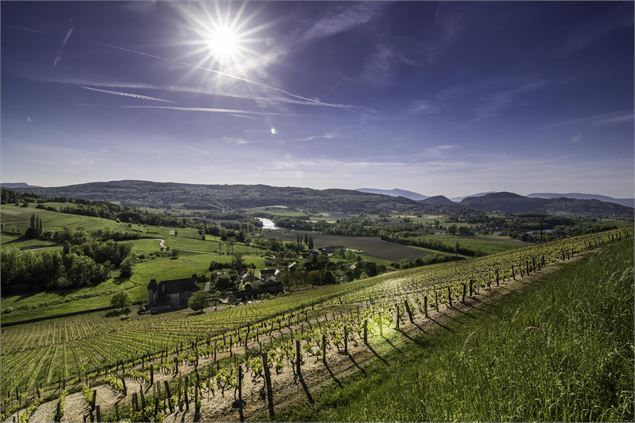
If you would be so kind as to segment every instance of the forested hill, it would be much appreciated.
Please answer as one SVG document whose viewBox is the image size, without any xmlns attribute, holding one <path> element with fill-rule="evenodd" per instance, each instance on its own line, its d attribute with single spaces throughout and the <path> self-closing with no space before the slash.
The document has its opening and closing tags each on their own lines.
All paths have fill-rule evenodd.
<svg viewBox="0 0 635 423">
<path fill-rule="evenodd" d="M 290 187 L 277 187 L 265 185 L 208 185 L 156 182 L 132 180 L 99 182 L 48 188 L 22 188 L 18 190 L 38 193 L 48 197 L 62 197 L 119 202 L 126 205 L 140 207 L 171 207 L 177 205 L 183 209 L 224 211 L 278 205 L 315 212 L 375 213 L 388 212 L 439 212 L 436 206 L 422 204 L 406 198 L 360 192 L 355 190 L 333 189 L 320 190 L 308 188 Z"/>
<path fill-rule="evenodd" d="M 468 197 L 462 200 L 460 204 L 467 207 L 485 212 L 518 213 L 541 213 L 567 215 L 598 218 L 607 217 L 633 219 L 633 209 L 622 205 L 596 200 L 585 200 L 565 198 L 544 199 L 540 198 L 531 198 L 508 192 L 496 192 L 477 197 Z"/>
</svg>

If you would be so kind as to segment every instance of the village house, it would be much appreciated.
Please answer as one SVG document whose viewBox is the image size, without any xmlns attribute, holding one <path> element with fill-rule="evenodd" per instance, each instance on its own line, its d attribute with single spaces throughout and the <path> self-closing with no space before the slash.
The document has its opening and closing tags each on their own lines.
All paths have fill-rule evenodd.
<svg viewBox="0 0 635 423">
<path fill-rule="evenodd" d="M 194 279 L 190 278 L 184 278 L 186 279 L 168 280 L 158 282 L 153 278 L 148 285 L 147 308 L 153 313 L 165 311 L 187 307 L 189 298 L 192 294 L 200 289 Z"/>
</svg>

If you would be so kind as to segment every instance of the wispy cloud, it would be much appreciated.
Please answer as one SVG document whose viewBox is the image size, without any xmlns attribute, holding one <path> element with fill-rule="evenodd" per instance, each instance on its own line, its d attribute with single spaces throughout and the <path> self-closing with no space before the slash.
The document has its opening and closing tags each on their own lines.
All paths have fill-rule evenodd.
<svg viewBox="0 0 635 423">
<path fill-rule="evenodd" d="M 249 144 L 252 142 L 243 138 L 226 137 L 222 137 L 221 140 L 222 142 L 235 145 L 244 145 Z"/>
<path fill-rule="evenodd" d="M 450 144 L 440 145 L 423 149 L 417 156 L 422 159 L 433 158 L 438 158 L 453 150 L 457 150 L 459 147 L 458 145 Z"/>
<path fill-rule="evenodd" d="M 570 137 L 569 143 L 575 144 L 580 142 L 582 139 L 582 134 L 583 133 L 579 132 Z"/>
<path fill-rule="evenodd" d="M 571 119 L 558 121 L 542 126 L 542 128 L 549 128 L 574 125 L 595 128 L 599 128 L 619 125 L 632 123 L 634 116 L 633 110 L 623 110 L 621 111 L 617 111 L 593 115 Z"/>
<path fill-rule="evenodd" d="M 599 16 L 595 16 L 590 20 L 580 22 L 573 31 L 563 38 L 562 45 L 562 50 L 564 54 L 572 54 L 582 50 L 605 37 L 611 35 L 614 31 L 627 28 L 631 28 L 632 33 L 633 21 L 633 11 L 632 6 L 626 6 L 630 8 L 625 14 L 623 8 L 627 4 L 614 3 L 612 8 L 605 8 L 606 12 Z"/>
<path fill-rule="evenodd" d="M 57 66 L 57 64 L 61 61 L 63 52 L 66 46 L 73 31 L 74 27 L 72 26 L 71 26 L 66 33 L 62 41 L 62 43 L 53 62 L 53 67 Z"/>
<path fill-rule="evenodd" d="M 148 109 L 169 110 L 187 112 L 193 112 L 216 113 L 229 114 L 234 116 L 239 115 L 253 115 L 299 117 L 306 115 L 301 115 L 289 113 L 270 112 L 234 109 L 219 108 L 197 107 L 173 106 L 163 106 L 141 105 L 131 105 L 127 106 L 119 106 L 123 108 L 136 109 Z"/>
<path fill-rule="evenodd" d="M 416 100 L 410 103 L 407 109 L 408 112 L 412 114 L 431 114 L 435 113 L 439 111 L 439 107 L 435 106 L 429 100 L 425 100 Z"/>
<path fill-rule="evenodd" d="M 2 26 L 5 27 L 25 32 L 34 33 L 39 33 L 39 34 L 43 33 L 42 31 L 32 28 L 21 26 L 9 24 L 4 24 L 3 22 Z"/>
<path fill-rule="evenodd" d="M 381 2 L 362 2 L 352 5 L 347 4 L 343 7 L 331 11 L 311 25 L 301 38 L 299 42 L 306 42 L 317 39 L 332 36 L 336 34 L 351 30 L 374 19 L 382 10 L 386 5 Z"/>
<path fill-rule="evenodd" d="M 333 107 L 349 111 L 352 111 L 351 107 L 321 101 L 320 99 L 307 97 L 272 85 L 257 81 L 238 75 L 233 74 L 204 66 L 190 63 L 181 60 L 173 59 L 152 54 L 137 50 L 122 47 L 105 43 L 91 41 L 93 44 L 145 57 L 182 66 L 192 69 L 202 71 L 235 81 L 240 81 L 255 87 L 271 92 L 288 97 L 296 101 L 301 101 L 307 103 L 311 103 L 325 107 Z"/>
<path fill-rule="evenodd" d="M 498 116 L 504 111 L 516 105 L 517 98 L 523 95 L 536 90 L 541 89 L 550 84 L 547 80 L 537 79 L 522 83 L 516 86 L 491 93 L 485 96 L 479 105 L 473 108 L 475 117 L 474 120 L 482 120 Z"/>
<path fill-rule="evenodd" d="M 81 86 L 83 89 L 96 92 L 112 95 L 125 97 L 137 99 L 141 100 L 145 100 L 161 102 L 166 102 L 170 103 L 172 101 L 154 97 L 148 96 L 140 94 L 118 91 L 108 90 L 91 87 L 85 86 Z"/>
<path fill-rule="evenodd" d="M 317 135 L 313 135 L 296 139 L 295 141 L 300 142 L 308 142 L 320 139 L 331 139 L 336 138 L 340 135 L 339 132 L 335 131 L 331 131 L 321 134 Z"/>
</svg>

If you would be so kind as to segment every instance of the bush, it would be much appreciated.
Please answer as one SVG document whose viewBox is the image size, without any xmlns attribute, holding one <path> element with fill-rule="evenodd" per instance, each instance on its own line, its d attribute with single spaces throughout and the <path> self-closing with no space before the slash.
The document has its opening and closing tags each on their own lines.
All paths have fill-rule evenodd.
<svg viewBox="0 0 635 423">
<path fill-rule="evenodd" d="M 128 294 L 126 292 L 122 291 L 114 294 L 111 299 L 111 306 L 113 307 L 120 308 L 123 312 L 126 307 L 130 305 L 131 301 Z"/>
<path fill-rule="evenodd" d="M 188 304 L 192 310 L 202 312 L 203 309 L 207 307 L 208 303 L 208 294 L 203 291 L 196 291 L 190 298 Z"/>
</svg>

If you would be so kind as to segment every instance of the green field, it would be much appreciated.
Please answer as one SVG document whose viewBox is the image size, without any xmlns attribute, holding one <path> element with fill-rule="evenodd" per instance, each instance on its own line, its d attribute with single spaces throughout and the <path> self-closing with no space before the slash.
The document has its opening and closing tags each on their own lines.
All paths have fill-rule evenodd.
<svg viewBox="0 0 635 423">
<path fill-rule="evenodd" d="M 258 248 L 239 243 L 231 245 L 209 235 L 203 241 L 195 228 L 178 228 L 175 237 L 174 228 L 128 224 L 95 217 L 67 214 L 28 207 L 20 207 L 12 205 L 3 205 L 0 209 L 0 214 L 5 230 L 18 230 L 22 232 L 28 227 L 30 218 L 34 214 L 42 219 L 45 232 L 62 230 L 66 227 L 91 231 L 106 228 L 125 232 L 136 231 L 142 238 L 124 242 L 132 244 L 134 254 L 148 257 L 134 265 L 133 276 L 126 280 L 119 280 L 115 271 L 112 278 L 95 286 L 66 292 L 43 292 L 25 295 L 3 296 L 1 305 L 2 319 L 5 323 L 94 309 L 109 306 L 112 295 L 119 291 L 127 291 L 132 301 L 143 301 L 146 296 L 146 287 L 150 279 L 164 280 L 190 277 L 194 273 L 208 273 L 210 261 L 225 262 L 231 261 L 233 253 L 244 254 L 243 258 L 246 264 L 264 268 L 263 251 Z M 2 234 L 2 249 L 17 249 L 39 251 L 62 248 L 53 242 L 30 239 L 24 240 L 11 234 Z M 162 238 L 169 250 L 176 250 L 180 253 L 176 260 L 166 257 L 148 258 L 149 253 L 161 252 L 160 242 Z M 51 205 L 61 205 L 57 203 L 47 203 Z"/>
<path fill-rule="evenodd" d="M 633 348 L 633 240 L 626 240 L 578 263 L 572 263 L 496 305 L 451 323 L 449 327 L 453 332 L 440 331 L 432 336 L 423 334 L 412 341 L 401 337 L 404 344 L 399 351 L 389 348 L 379 349 L 389 366 L 376 359 L 365 367 L 366 373 L 357 373 L 342 380 L 343 389 L 331 384 L 321 389 L 314 406 L 302 401 L 277 412 L 277 420 L 290 421 L 633 421 Z"/>
<path fill-rule="evenodd" d="M 312 232 L 308 234 L 313 238 L 316 248 L 330 246 L 341 246 L 352 249 L 360 250 L 363 255 L 389 261 L 398 261 L 402 259 L 409 259 L 421 257 L 433 253 L 439 253 L 436 251 L 426 250 L 403 245 L 397 243 L 385 241 L 379 238 L 373 237 L 358 237 L 334 235 Z M 301 231 L 277 230 L 273 231 L 264 231 L 265 236 L 282 240 L 291 241 L 295 241 L 298 235 L 303 236 L 305 232 Z"/>
</svg>

